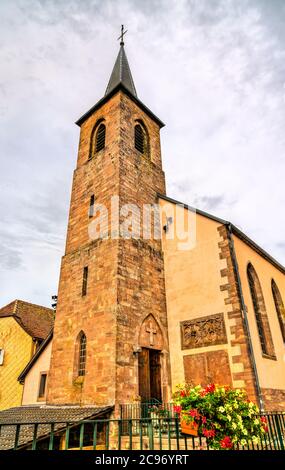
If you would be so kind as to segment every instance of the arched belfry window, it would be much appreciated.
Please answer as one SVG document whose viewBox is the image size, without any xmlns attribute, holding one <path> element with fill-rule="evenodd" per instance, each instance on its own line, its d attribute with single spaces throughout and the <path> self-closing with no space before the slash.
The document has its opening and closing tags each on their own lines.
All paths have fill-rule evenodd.
<svg viewBox="0 0 285 470">
<path fill-rule="evenodd" d="M 274 280 L 273 279 L 271 285 L 272 289 L 272 293 L 275 305 L 275 307 L 279 322 L 282 336 L 282 337 L 285 344 L 285 310 L 282 298 L 278 287 Z"/>
<path fill-rule="evenodd" d="M 91 137 L 90 149 L 89 156 L 89 160 L 98 152 L 105 148 L 106 132 L 106 127 L 104 123 L 104 119 L 100 119 L 95 125 L 92 132 Z"/>
<path fill-rule="evenodd" d="M 268 356 L 275 357 L 274 347 L 268 319 L 263 295 L 260 282 L 256 272 L 252 264 L 249 264 L 247 268 L 247 275 L 249 284 L 253 307 L 254 311 L 262 353 Z"/>
<path fill-rule="evenodd" d="M 86 355 L 87 341 L 85 333 L 81 330 L 77 337 L 76 343 L 75 354 L 75 368 L 74 373 L 75 377 L 85 376 L 86 370 Z"/>
<path fill-rule="evenodd" d="M 136 123 L 134 130 L 134 142 L 136 150 L 145 155 L 148 155 L 148 146 L 149 148 L 148 141 L 148 137 L 147 132 L 142 123 L 138 122 Z"/>
<path fill-rule="evenodd" d="M 95 153 L 99 152 L 101 150 L 105 147 L 105 142 L 106 128 L 104 124 L 102 123 L 101 123 L 98 128 L 97 133 L 96 131 L 95 148 Z"/>
</svg>

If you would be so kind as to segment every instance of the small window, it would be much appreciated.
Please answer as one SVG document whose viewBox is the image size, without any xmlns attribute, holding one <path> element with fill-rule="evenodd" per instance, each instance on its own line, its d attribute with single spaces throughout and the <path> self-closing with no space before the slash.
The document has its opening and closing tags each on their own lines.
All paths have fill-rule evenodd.
<svg viewBox="0 0 285 470">
<path fill-rule="evenodd" d="M 96 153 L 105 148 L 105 140 L 106 128 L 104 124 L 100 124 L 97 131 L 95 135 L 96 135 L 95 151 Z"/>
<path fill-rule="evenodd" d="M 86 335 L 82 332 L 80 337 L 79 354 L 78 377 L 79 376 L 85 376 L 86 356 L 86 343 L 87 343 L 86 339 Z"/>
<path fill-rule="evenodd" d="M 94 215 L 94 211 L 95 199 L 94 195 L 91 195 L 90 199 L 89 212 L 89 218 L 92 218 Z"/>
<path fill-rule="evenodd" d="M 46 387 L 47 377 L 47 373 L 41 373 L 40 378 L 40 382 L 39 389 L 38 398 L 43 398 L 45 397 Z"/>
<path fill-rule="evenodd" d="M 135 127 L 135 147 L 139 152 L 143 154 L 146 153 L 146 138 L 145 133 L 141 125 L 137 124 Z"/>
<path fill-rule="evenodd" d="M 83 274 L 82 291 L 82 296 L 85 296 L 87 293 L 88 275 L 88 267 L 84 267 Z"/>
</svg>

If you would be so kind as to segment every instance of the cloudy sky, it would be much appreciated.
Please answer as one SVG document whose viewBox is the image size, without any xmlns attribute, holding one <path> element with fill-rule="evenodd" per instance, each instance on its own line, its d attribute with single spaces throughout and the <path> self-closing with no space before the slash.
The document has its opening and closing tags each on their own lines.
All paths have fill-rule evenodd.
<svg viewBox="0 0 285 470">
<path fill-rule="evenodd" d="M 60 263 L 64 248 L 72 175 L 76 160 L 79 129 L 73 122 L 103 96 L 118 50 L 118 38 L 121 22 L 127 26 L 126 50 L 139 98 L 167 124 L 161 133 L 164 167 L 166 174 L 168 195 L 233 222 L 285 265 L 285 190 L 285 0 L 136 0 L 0 0 L 0 170 L 1 178 L 0 219 L 0 305 L 17 298 L 49 306 L 51 295 L 57 292 Z"/>
</svg>

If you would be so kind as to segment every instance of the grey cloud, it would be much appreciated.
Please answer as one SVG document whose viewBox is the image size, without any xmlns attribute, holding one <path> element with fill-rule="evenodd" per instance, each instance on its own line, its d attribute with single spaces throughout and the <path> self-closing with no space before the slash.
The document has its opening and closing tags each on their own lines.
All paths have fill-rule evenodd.
<svg viewBox="0 0 285 470">
<path fill-rule="evenodd" d="M 1 25 L 0 36 L 1 95 L 0 116 L 0 172 L 1 176 L 0 225 L 0 281 L 2 301 L 23 296 L 28 300 L 47 303 L 47 292 L 56 292 L 60 260 L 64 247 L 71 181 L 78 145 L 78 130 L 73 122 L 103 96 L 117 52 L 120 23 L 125 23 L 127 30 L 126 49 L 139 97 L 149 107 L 168 125 L 162 132 L 163 159 L 169 196 L 210 212 L 243 227 L 246 232 L 282 262 L 285 258 L 282 235 L 285 231 L 284 211 L 285 199 L 283 187 L 285 140 L 284 78 L 285 74 L 285 10 L 283 1 L 251 0 L 191 0 L 184 2 L 169 0 L 126 0 L 86 1 L 72 0 L 3 0 L 0 4 Z M 20 277 L 15 284 L 15 274 Z"/>
<path fill-rule="evenodd" d="M 18 269 L 22 267 L 23 266 L 22 253 L 18 251 L 11 248 L 10 247 L 1 245 L 0 248 L 0 270 L 6 270 L 8 271 Z"/>
<path fill-rule="evenodd" d="M 29 205 L 24 213 L 20 215 L 20 220 L 26 228 L 29 228 L 39 233 L 47 235 L 52 235 L 56 236 L 61 229 L 64 222 L 67 222 L 66 212 L 66 208 L 60 201 L 53 197 L 47 198 L 49 197 L 43 198 L 43 195 L 39 195 L 37 203 L 33 202 L 29 204 Z"/>
<path fill-rule="evenodd" d="M 207 208 L 209 210 L 213 210 L 220 206 L 221 206 L 221 204 L 225 202 L 226 198 L 225 199 L 225 195 L 219 195 L 217 196 L 203 196 L 197 197 L 196 201 L 198 201 L 194 204 L 203 208 Z"/>
</svg>

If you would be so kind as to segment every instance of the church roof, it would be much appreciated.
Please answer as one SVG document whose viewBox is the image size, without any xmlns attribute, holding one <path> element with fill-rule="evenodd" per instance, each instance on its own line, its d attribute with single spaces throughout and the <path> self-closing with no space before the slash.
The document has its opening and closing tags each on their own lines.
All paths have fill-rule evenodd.
<svg viewBox="0 0 285 470">
<path fill-rule="evenodd" d="M 13 317 L 18 323 L 31 337 L 39 339 L 45 339 L 49 333 L 53 326 L 54 320 L 54 310 L 49 308 L 37 305 L 20 300 L 14 300 L 14 301 L 5 306 L 0 309 L 0 318 L 9 317 Z"/>
<path fill-rule="evenodd" d="M 268 261 L 280 271 L 285 275 L 285 267 L 282 265 L 274 258 L 262 248 L 251 239 L 243 232 L 237 227 L 229 221 L 224 220 L 206 212 L 188 205 L 184 203 L 180 202 L 165 195 L 158 193 L 158 198 L 162 199 L 174 204 L 178 204 L 191 211 L 195 211 L 198 214 L 217 222 L 222 225 L 228 226 L 231 230 L 233 234 L 243 241 L 255 251 Z"/>
<path fill-rule="evenodd" d="M 112 406 L 99 407 L 93 406 L 64 406 L 56 405 L 52 406 L 44 405 L 41 406 L 36 405 L 32 406 L 23 406 L 0 411 L 0 425 L 1 429 L 0 440 L 0 450 L 13 449 L 16 435 L 16 425 L 21 424 L 18 443 L 19 447 L 27 445 L 32 441 L 34 432 L 34 424 L 38 422 L 37 434 L 37 438 L 41 438 L 48 437 L 51 429 L 51 422 L 56 423 L 54 427 L 54 431 L 62 431 L 66 428 L 67 424 L 71 425 L 87 419 L 99 418 L 112 411 Z"/>
<path fill-rule="evenodd" d="M 78 119 L 75 123 L 76 125 L 81 126 L 88 117 L 90 116 L 105 103 L 114 95 L 121 90 L 134 102 L 152 119 L 158 124 L 160 128 L 164 127 L 165 125 L 145 104 L 136 97 L 125 87 L 123 83 L 120 82 L 117 86 L 101 99 L 91 108 Z"/>
<path fill-rule="evenodd" d="M 113 89 L 115 89 L 117 85 L 121 84 L 133 95 L 137 98 L 137 95 L 130 68 L 124 48 L 123 42 L 121 43 L 119 52 L 114 66 L 110 77 L 108 85 L 105 94 L 106 97 Z"/>
<path fill-rule="evenodd" d="M 138 99 L 136 90 L 129 65 L 124 48 L 124 44 L 121 40 L 120 49 L 108 83 L 104 97 L 100 100 L 91 108 L 76 121 L 77 126 L 81 126 L 84 121 L 120 90 L 121 90 L 127 95 L 151 118 L 158 124 L 160 128 L 164 127 L 164 123 L 146 106 Z"/>
</svg>

